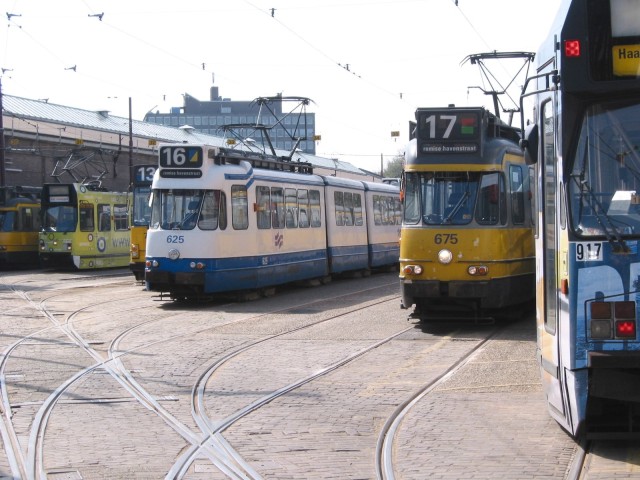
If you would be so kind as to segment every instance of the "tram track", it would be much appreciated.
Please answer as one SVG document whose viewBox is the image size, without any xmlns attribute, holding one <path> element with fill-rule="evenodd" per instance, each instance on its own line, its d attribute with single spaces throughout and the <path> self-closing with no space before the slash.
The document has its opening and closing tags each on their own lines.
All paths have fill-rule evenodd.
<svg viewBox="0 0 640 480">
<path fill-rule="evenodd" d="M 44 441 L 48 419 L 62 396 L 79 380 L 96 371 L 104 370 L 117 380 L 130 395 L 147 408 L 153 411 L 193 445 L 192 448 L 204 453 L 219 470 L 231 478 L 259 478 L 258 472 L 253 471 L 230 446 L 220 434 L 215 434 L 215 441 L 211 441 L 211 435 L 207 434 L 206 439 L 202 439 L 202 433 L 195 433 L 174 418 L 140 385 L 122 363 L 121 358 L 134 351 L 139 352 L 150 345 L 173 340 L 183 336 L 198 334 L 194 331 L 137 346 L 135 349 L 122 351 L 119 343 L 136 329 L 155 322 L 166 320 L 165 316 L 140 323 L 120 333 L 109 345 L 109 358 L 102 357 L 74 328 L 74 322 L 83 321 L 77 318 L 87 310 L 105 302 L 96 302 L 68 313 L 63 321 L 57 319 L 55 315 L 47 309 L 46 304 L 63 293 L 46 297 L 36 306 L 32 301 L 32 307 L 41 312 L 53 324 L 16 342 L 2 354 L 2 371 L 11 356 L 11 352 L 21 344 L 37 333 L 41 334 L 50 329 L 61 329 L 78 346 L 91 356 L 95 363 L 69 377 L 67 381 L 59 385 L 41 406 L 31 428 L 26 458 L 22 455 L 19 443 L 11 423 L 10 404 L 6 389 L 3 384 L 3 410 L 8 414 L 3 417 L 3 438 L 9 439 L 16 454 L 11 456 L 10 461 L 12 471 L 21 478 L 44 478 L 46 474 L 43 463 Z M 302 308 L 326 300 L 322 299 L 299 304 L 283 309 L 279 309 L 258 315 L 250 315 L 224 323 L 211 326 L 201 330 L 209 330 L 248 320 L 255 320 L 260 317 Z M 14 288 L 14 291 L 26 301 L 31 301 L 26 293 Z M 211 430 L 210 423 L 197 420 L 206 431 Z M 384 285 L 365 290 L 373 290 L 389 286 Z M 345 295 L 353 295 L 360 292 L 351 292 Z M 330 319 L 323 319 L 320 324 Z M 232 423 L 227 422 L 226 428 Z M 300 327 L 308 328 L 313 325 Z"/>
<path fill-rule="evenodd" d="M 204 398 L 207 382 L 217 369 L 233 358 L 265 342 L 323 324 L 351 314 L 359 308 L 338 314 L 307 325 L 278 334 L 265 337 L 246 345 L 226 355 L 210 366 L 198 379 L 194 387 L 192 398 L 192 409 L 194 417 L 202 431 L 208 435 L 208 441 L 217 440 L 222 433 L 240 419 L 254 412 L 274 400 L 304 385 L 345 365 L 414 328 L 413 325 L 403 329 L 352 354 L 340 359 L 334 363 L 275 390 L 240 409 L 220 421 L 214 422 L 205 414 Z M 195 447 L 186 452 L 174 465 L 168 476 L 170 478 L 183 478 L 191 464 L 197 456 L 201 447 Z M 394 299 L 377 302 L 369 306 L 398 300 Z M 252 478 L 260 478 L 258 475 Z"/>
<path fill-rule="evenodd" d="M 435 378 L 426 384 L 403 402 L 393 413 L 387 420 L 381 430 L 376 447 L 376 457 L 375 461 L 377 478 L 380 480 L 395 480 L 395 475 L 393 464 L 393 447 L 396 434 L 403 420 L 415 405 L 432 391 L 441 385 L 462 368 L 474 359 L 481 349 L 494 337 L 499 333 L 500 328 L 493 328 L 485 338 L 481 340 L 465 355 Z"/>
</svg>

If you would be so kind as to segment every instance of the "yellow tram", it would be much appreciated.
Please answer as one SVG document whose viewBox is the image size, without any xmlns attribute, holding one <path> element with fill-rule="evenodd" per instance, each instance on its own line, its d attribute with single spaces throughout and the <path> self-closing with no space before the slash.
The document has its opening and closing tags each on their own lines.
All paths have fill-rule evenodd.
<svg viewBox="0 0 640 480">
<path fill-rule="evenodd" d="M 415 307 L 412 317 L 424 320 L 456 317 L 479 320 L 492 319 L 506 307 L 534 300 L 535 291 L 535 258 L 529 172 L 519 145 L 519 130 L 509 126 L 484 108 L 421 108 L 417 110 L 415 134 L 406 151 L 402 185 L 404 211 L 400 247 L 400 277 L 403 308 Z"/>
<path fill-rule="evenodd" d="M 41 188 L 24 186 L 6 186 L 0 188 L 0 265 L 33 265 L 38 263 L 38 233 L 40 229 L 40 202 Z"/>
<path fill-rule="evenodd" d="M 132 202 L 130 256 L 129 267 L 136 279 L 140 281 L 144 280 L 146 255 L 146 240 L 151 214 L 150 198 L 151 192 L 151 187 L 154 175 L 158 167 L 157 164 L 137 165 L 133 167 L 133 191 Z"/>
<path fill-rule="evenodd" d="M 39 237 L 39 256 L 43 267 L 70 267 L 78 269 L 125 267 L 129 265 L 130 236 L 128 206 L 131 198 L 127 193 L 106 191 L 92 185 L 71 183 L 67 184 L 44 184 L 42 195 L 42 225 Z"/>
</svg>

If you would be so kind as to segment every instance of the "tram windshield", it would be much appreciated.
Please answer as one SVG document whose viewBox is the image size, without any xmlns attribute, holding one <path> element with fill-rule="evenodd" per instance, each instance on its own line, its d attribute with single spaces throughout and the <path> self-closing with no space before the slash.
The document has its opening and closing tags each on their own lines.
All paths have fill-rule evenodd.
<svg viewBox="0 0 640 480">
<path fill-rule="evenodd" d="M 226 228 L 226 218 L 225 193 L 218 190 L 213 191 L 197 190 L 154 190 L 153 195 L 150 228 L 168 230 L 192 230 L 197 227 L 202 230 L 214 230 L 218 228 L 222 229 Z"/>
<path fill-rule="evenodd" d="M 148 226 L 150 221 L 151 213 L 150 199 L 151 187 L 147 186 L 141 187 L 139 186 L 134 188 L 133 195 L 133 226 Z"/>
<path fill-rule="evenodd" d="M 489 225 L 493 224 L 504 223 L 506 216 L 506 200 L 503 176 L 497 172 L 407 172 L 406 177 L 404 212 L 404 223 L 409 224 L 418 224 L 422 222 L 428 225 L 463 225 L 468 224 L 475 218 L 476 223 Z"/>
<path fill-rule="evenodd" d="M 52 206 L 43 209 L 42 220 L 43 218 L 42 230 L 46 232 L 72 232 L 76 230 L 77 218 L 76 208 L 70 205 L 64 205 L 60 206 Z"/>
<path fill-rule="evenodd" d="M 0 211 L 0 232 L 11 232 L 15 230 L 15 222 L 16 218 L 15 211 Z"/>
<path fill-rule="evenodd" d="M 610 240 L 616 239 L 624 235 L 640 235 L 640 105 L 616 104 L 597 104 L 588 108 L 583 119 L 579 141 L 572 164 L 569 182 L 570 216 L 573 229 L 579 236 L 604 236 Z"/>
</svg>

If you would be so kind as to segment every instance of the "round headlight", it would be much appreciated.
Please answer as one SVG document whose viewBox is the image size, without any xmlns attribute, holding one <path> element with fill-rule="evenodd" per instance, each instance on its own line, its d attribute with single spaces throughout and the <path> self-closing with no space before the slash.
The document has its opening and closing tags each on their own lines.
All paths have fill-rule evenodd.
<svg viewBox="0 0 640 480">
<path fill-rule="evenodd" d="M 450 250 L 444 249 L 438 252 L 438 261 L 443 264 L 448 264 L 452 261 L 453 257 L 452 253 Z"/>
<path fill-rule="evenodd" d="M 170 249 L 168 253 L 168 258 L 172 260 L 177 260 L 179 257 L 180 259 L 180 252 L 176 249 Z"/>
</svg>

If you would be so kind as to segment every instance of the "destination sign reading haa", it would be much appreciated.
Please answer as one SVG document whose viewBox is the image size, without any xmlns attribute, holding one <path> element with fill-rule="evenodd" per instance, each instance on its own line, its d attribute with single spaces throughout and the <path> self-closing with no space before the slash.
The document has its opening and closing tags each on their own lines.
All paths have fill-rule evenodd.
<svg viewBox="0 0 640 480">
<path fill-rule="evenodd" d="M 618 45 L 613 47 L 613 73 L 618 76 L 631 76 L 636 77 L 640 76 L 640 45 L 635 44 L 633 45 Z"/>
<path fill-rule="evenodd" d="M 423 143 L 421 147 L 421 153 L 450 153 L 457 154 L 478 153 L 478 144 L 472 143 L 458 143 L 454 144 L 434 143 Z"/>
</svg>

